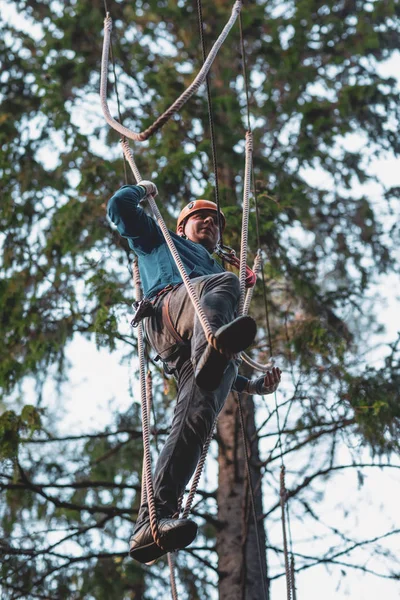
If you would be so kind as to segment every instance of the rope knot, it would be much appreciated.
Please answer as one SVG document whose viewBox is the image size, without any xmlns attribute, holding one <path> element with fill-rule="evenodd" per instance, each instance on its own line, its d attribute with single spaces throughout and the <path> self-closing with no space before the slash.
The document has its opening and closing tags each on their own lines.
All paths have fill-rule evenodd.
<svg viewBox="0 0 400 600">
<path fill-rule="evenodd" d="M 109 13 L 108 12 L 104 20 L 104 28 L 107 29 L 108 32 L 111 32 L 112 28 L 112 20 Z"/>
<path fill-rule="evenodd" d="M 242 8 L 243 4 L 242 0 L 237 0 L 234 5 L 232 11 L 232 13 L 240 13 L 240 12 Z"/>
</svg>

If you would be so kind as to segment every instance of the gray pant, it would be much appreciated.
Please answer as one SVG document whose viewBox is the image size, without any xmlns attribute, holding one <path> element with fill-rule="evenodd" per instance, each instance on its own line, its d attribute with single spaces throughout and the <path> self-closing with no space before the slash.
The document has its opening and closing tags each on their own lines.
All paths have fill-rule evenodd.
<svg viewBox="0 0 400 600">
<path fill-rule="evenodd" d="M 159 517 L 169 517 L 176 513 L 179 499 L 196 468 L 203 446 L 209 435 L 216 417 L 222 408 L 236 378 L 238 365 L 233 361 L 229 362 L 220 386 L 214 391 L 210 392 L 200 389 L 195 382 L 193 366 L 202 354 L 207 345 L 203 330 L 184 286 L 182 285 L 160 298 L 155 304 L 155 315 L 145 319 L 145 331 L 151 345 L 169 369 L 173 371 L 177 380 L 178 394 L 171 429 L 156 465 L 154 475 L 154 496 Z M 208 318 L 213 332 L 235 318 L 239 296 L 239 280 L 233 273 L 225 272 L 220 274 L 205 276 L 193 279 L 192 283 L 198 293 L 204 311 Z M 174 327 L 183 341 L 178 343 L 166 326 L 163 310 L 169 294 L 169 316 Z M 137 527 L 148 517 L 147 505 L 143 505 L 139 511 Z"/>
</svg>

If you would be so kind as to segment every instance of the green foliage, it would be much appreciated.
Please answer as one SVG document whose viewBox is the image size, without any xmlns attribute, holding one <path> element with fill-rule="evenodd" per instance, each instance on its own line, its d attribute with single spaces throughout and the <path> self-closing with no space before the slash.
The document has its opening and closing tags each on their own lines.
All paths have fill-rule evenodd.
<svg viewBox="0 0 400 600">
<path fill-rule="evenodd" d="M 146 578 L 165 592 L 166 580 L 162 562 L 151 577 L 133 563 L 123 562 L 119 548 L 127 537 L 138 508 L 141 468 L 140 415 L 136 404 L 125 414 L 110 414 L 110 426 L 93 438 L 55 442 L 55 419 L 31 405 L 16 409 L 16 395 L 22 396 L 25 383 L 34 379 L 40 403 L 44 384 L 52 379 L 68 381 L 67 348 L 81 335 L 111 352 L 123 344 L 130 359 L 137 349 L 120 325 L 132 298 L 129 247 L 106 223 L 106 201 L 125 180 L 117 134 L 106 127 L 100 113 L 98 95 L 104 4 L 85 0 L 17 0 L 18 26 L 9 23 L 5 9 L 1 16 L 0 172 L 2 183 L 0 222 L 2 253 L 0 288 L 0 384 L 6 409 L 0 418 L 0 452 L 6 463 L 2 485 L 7 499 L 0 515 L 8 549 L 0 569 L 6 598 L 34 595 L 58 598 L 147 598 Z M 399 46 L 399 2 L 289 0 L 284 7 L 275 0 L 244 5 L 243 21 L 254 143 L 254 166 L 258 211 L 253 204 L 250 219 L 250 260 L 259 244 L 269 257 L 263 271 L 268 290 L 270 329 L 274 352 L 291 373 L 299 413 L 288 446 L 309 430 L 310 466 L 317 451 L 326 451 L 317 434 L 323 423 L 334 422 L 330 463 L 334 463 L 336 432 L 347 426 L 356 443 L 388 455 L 398 449 L 398 362 L 392 351 L 384 368 L 370 369 L 361 356 L 378 327 L 373 313 L 365 309 L 365 299 L 378 275 L 393 271 L 399 188 L 382 189 L 379 206 L 360 185 L 375 181 L 370 172 L 371 162 L 383 152 L 399 153 L 398 125 L 400 113 L 396 83 L 378 68 Z M 193 2 L 109 2 L 114 23 L 113 47 L 123 123 L 137 131 L 145 129 L 186 88 L 201 65 L 196 12 Z M 172 229 L 178 209 L 196 195 L 213 199 L 214 185 L 209 138 L 206 94 L 203 87 L 148 144 L 134 146 L 135 159 L 144 177 L 155 180 L 160 191 L 159 206 Z M 210 72 L 217 154 L 220 200 L 229 224 L 223 241 L 240 249 L 244 134 L 247 124 L 239 33 L 234 28 Z M 217 36 L 232 10 L 230 1 L 204 2 L 203 13 L 207 48 Z M 208 598 L 214 584 L 206 569 L 199 575 L 184 560 L 183 583 L 188 598 Z M 257 346 L 260 359 L 269 358 L 263 290 L 257 286 L 252 310 L 261 328 Z M 169 423 L 174 386 L 163 397 L 157 381 L 157 423 L 162 430 Z M 363 141 L 357 149 L 346 142 L 356 133 Z M 322 174 L 320 185 L 312 186 L 310 174 Z M 213 526 L 204 526 L 204 538 L 213 538 Z M 383 220 L 384 209 L 393 221 L 391 228 Z M 109 78 L 113 114 L 116 97 Z"/>
<path fill-rule="evenodd" d="M 41 426 L 41 411 L 31 405 L 25 405 L 22 410 L 20 416 L 11 410 L 5 411 L 0 417 L 0 459 L 15 459 L 18 455 L 18 450 L 21 439 L 21 435 L 31 437 L 33 433 L 40 430 Z"/>
<path fill-rule="evenodd" d="M 376 369 L 369 367 L 360 375 L 350 379 L 348 391 L 345 397 L 351 404 L 355 411 L 356 420 L 363 437 L 367 443 L 371 445 L 375 452 L 384 453 L 399 451 L 400 409 L 400 360 L 397 341 L 392 347 L 392 352 L 386 360 L 384 368 Z"/>
</svg>

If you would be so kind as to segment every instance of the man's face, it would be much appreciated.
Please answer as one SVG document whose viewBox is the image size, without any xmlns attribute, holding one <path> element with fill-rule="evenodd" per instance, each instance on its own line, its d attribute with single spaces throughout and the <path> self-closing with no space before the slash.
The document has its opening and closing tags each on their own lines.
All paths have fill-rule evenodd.
<svg viewBox="0 0 400 600">
<path fill-rule="evenodd" d="M 182 229 L 187 237 L 187 238 L 196 243 L 203 245 L 210 253 L 214 250 L 217 244 L 219 238 L 218 219 L 217 213 L 215 211 L 207 210 L 202 210 L 195 213 L 188 218 Z"/>
</svg>

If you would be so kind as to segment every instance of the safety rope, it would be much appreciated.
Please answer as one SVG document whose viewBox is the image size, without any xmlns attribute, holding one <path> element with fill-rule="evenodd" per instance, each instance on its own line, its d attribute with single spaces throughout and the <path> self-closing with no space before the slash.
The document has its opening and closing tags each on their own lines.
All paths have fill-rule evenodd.
<svg viewBox="0 0 400 600">
<path fill-rule="evenodd" d="M 219 190 L 218 166 L 216 145 L 215 140 L 214 123 L 212 101 L 209 80 L 209 76 L 207 73 L 206 80 L 207 100 L 210 135 L 212 160 L 214 176 L 214 190 L 215 200 L 217 207 L 219 238 L 219 243 L 223 246 L 223 231 Z M 204 27 L 202 11 L 202 4 L 201 0 L 197 0 L 197 5 L 199 30 L 202 54 L 203 65 L 206 60 L 206 55 L 204 35 Z"/>
<path fill-rule="evenodd" d="M 146 376 L 146 396 L 145 400 L 147 411 L 148 423 L 150 423 L 150 418 L 153 401 L 152 380 L 152 375 L 149 369 Z M 145 465 L 143 464 L 142 472 L 141 495 L 141 505 L 145 504 L 147 501 L 146 478 L 145 473 Z"/>
<path fill-rule="evenodd" d="M 253 144 L 253 140 L 251 131 L 246 131 L 245 156 L 245 169 L 243 195 L 243 206 L 242 227 L 241 240 L 240 263 L 239 275 L 240 289 L 240 295 L 238 313 L 240 314 L 244 314 L 245 292 L 246 267 L 247 261 L 248 239 L 248 227 L 250 206 L 249 201 L 250 194 L 251 174 Z"/>
<path fill-rule="evenodd" d="M 213 436 L 217 421 L 217 418 L 216 418 L 212 427 L 209 435 L 203 447 L 202 453 L 200 458 L 194 475 L 192 484 L 188 496 L 183 513 L 183 518 L 188 518 L 192 505 L 194 497 L 197 491 L 197 489 L 203 469 L 205 461 L 207 457 L 209 447 Z"/>
<path fill-rule="evenodd" d="M 144 476 L 149 513 L 151 530 L 154 541 L 162 549 L 158 527 L 153 488 L 151 459 L 150 444 L 149 419 L 150 409 L 146 392 L 145 358 L 144 351 L 144 338 L 142 321 L 137 328 L 138 349 L 141 396 L 141 406 L 142 428 L 144 455 L 143 463 L 144 467 Z M 137 256 L 133 263 L 133 275 L 136 300 L 138 301 L 142 300 L 142 291 Z"/>
<path fill-rule="evenodd" d="M 285 483 L 285 470 L 282 447 L 280 425 L 276 391 L 274 395 L 277 418 L 278 435 L 281 457 L 281 480 L 280 491 L 281 515 L 283 535 L 284 555 L 285 565 L 287 596 L 287 600 L 295 600 L 296 593 L 295 588 L 295 574 L 293 552 L 292 553 L 292 569 L 289 563 L 289 554 L 287 541 L 286 524 L 286 509 L 289 517 L 289 508 L 287 504 L 287 493 Z M 250 99 L 246 61 L 246 56 L 242 20 L 240 13 L 239 20 L 240 41 L 242 56 L 242 63 L 244 87 L 246 99 L 247 122 L 248 132 L 251 132 L 250 103 Z M 271 358 L 273 355 L 272 340 L 265 278 L 261 252 L 260 253 L 260 263 L 262 278 L 266 320 L 270 353 Z M 259 221 L 259 209 L 256 190 L 253 164 L 251 164 L 251 170 L 253 193 L 255 201 L 256 213 L 256 231 L 258 248 L 261 249 L 261 245 Z M 252 361 L 245 360 L 249 365 Z M 253 503 L 254 501 L 252 492 L 250 488 Z"/>
<path fill-rule="evenodd" d="M 199 88 L 205 80 L 212 64 L 220 48 L 224 42 L 238 17 L 242 7 L 242 0 L 236 0 L 232 10 L 231 15 L 227 23 L 211 49 L 207 58 L 199 72 L 193 81 L 189 86 L 162 115 L 160 115 L 152 125 L 142 132 L 136 133 L 116 121 L 112 116 L 109 110 L 107 100 L 107 82 L 109 53 L 112 25 L 112 20 L 108 12 L 104 21 L 104 35 L 101 68 L 100 96 L 103 113 L 108 124 L 122 135 L 135 141 L 145 141 L 161 128 L 173 115 L 179 111 L 182 107 Z"/>
<path fill-rule="evenodd" d="M 170 580 L 172 596 L 173 600 L 178 600 L 178 596 L 176 584 L 175 573 L 175 557 L 173 553 L 169 552 L 167 556 L 170 572 Z"/>
<path fill-rule="evenodd" d="M 285 468 L 282 464 L 280 475 L 280 495 L 281 515 L 284 551 L 285 569 L 287 585 L 287 600 L 292 600 L 292 574 L 289 561 L 289 555 L 287 538 L 286 525 L 286 513 L 285 508 L 286 506 L 287 492 L 285 484 Z"/>
</svg>

